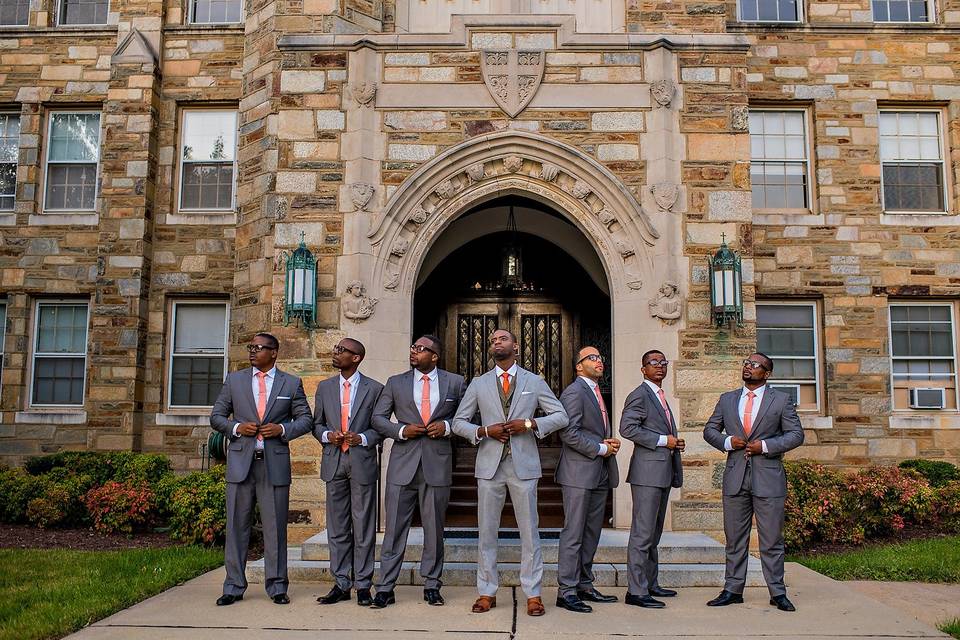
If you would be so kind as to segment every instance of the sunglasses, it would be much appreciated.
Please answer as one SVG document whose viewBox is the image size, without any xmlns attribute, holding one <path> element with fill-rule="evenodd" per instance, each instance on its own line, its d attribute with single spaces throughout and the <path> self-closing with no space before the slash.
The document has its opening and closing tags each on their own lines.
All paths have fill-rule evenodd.
<svg viewBox="0 0 960 640">
<path fill-rule="evenodd" d="M 578 364 L 585 360 L 589 360 L 593 362 L 597 362 L 601 363 L 606 362 L 602 355 L 596 354 L 590 354 L 578 361 Z"/>
<path fill-rule="evenodd" d="M 349 353 L 353 355 L 358 355 L 353 351 L 340 345 L 335 345 L 332 350 L 333 354 L 339 355 L 345 352 Z"/>
<path fill-rule="evenodd" d="M 664 367 L 669 366 L 669 361 L 665 359 L 657 360 L 652 359 L 648 360 L 645 366 Z"/>
<path fill-rule="evenodd" d="M 420 354 L 426 351 L 436 354 L 436 351 L 430 348 L 423 345 L 417 344 L 411 344 L 410 347 L 410 351 Z"/>
<path fill-rule="evenodd" d="M 761 363 L 753 360 L 745 359 L 742 363 L 744 367 L 749 367 L 755 370 L 761 368 L 767 371 L 767 368 Z"/>
<path fill-rule="evenodd" d="M 247 351 L 252 354 L 254 353 L 258 353 L 264 350 L 274 350 L 274 348 L 272 347 L 260 344 L 247 344 L 246 347 Z"/>
</svg>

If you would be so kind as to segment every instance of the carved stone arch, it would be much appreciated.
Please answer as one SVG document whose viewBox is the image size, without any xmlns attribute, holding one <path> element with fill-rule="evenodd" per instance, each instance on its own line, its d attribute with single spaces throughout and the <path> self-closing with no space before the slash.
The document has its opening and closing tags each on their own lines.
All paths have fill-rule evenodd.
<svg viewBox="0 0 960 640">
<path fill-rule="evenodd" d="M 376 259 L 371 286 L 380 293 L 407 298 L 412 296 L 418 270 L 434 239 L 465 211 L 483 202 L 507 195 L 521 195 L 542 202 L 566 217 L 592 241 L 606 270 L 611 289 L 628 292 L 640 289 L 646 276 L 654 269 L 645 247 L 655 245 L 660 235 L 630 190 L 605 167 L 578 149 L 544 136 L 512 131 L 479 136 L 449 149 L 418 169 L 394 192 L 380 216 L 373 220 L 367 235 L 374 248 Z"/>
</svg>

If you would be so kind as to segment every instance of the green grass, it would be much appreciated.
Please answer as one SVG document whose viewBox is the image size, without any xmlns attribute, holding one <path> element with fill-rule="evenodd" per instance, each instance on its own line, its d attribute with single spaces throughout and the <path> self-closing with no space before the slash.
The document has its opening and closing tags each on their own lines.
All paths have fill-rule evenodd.
<svg viewBox="0 0 960 640">
<path fill-rule="evenodd" d="M 951 621 L 942 622 L 939 626 L 939 630 L 950 635 L 954 638 L 960 639 L 960 618 L 956 618 Z"/>
<path fill-rule="evenodd" d="M 960 583 L 960 536 L 947 537 L 913 541 L 897 544 L 870 546 L 858 550 L 832 554 L 792 556 L 789 560 L 798 562 L 818 572 L 838 580 L 912 581 L 942 583 Z"/>
<path fill-rule="evenodd" d="M 0 632 L 0 640 L 36 640 L 60 637 L 218 566 L 223 562 L 223 550 L 197 547 L 170 547 L 112 551 L 88 551 L 21 549 L 0 549 Z"/>
</svg>

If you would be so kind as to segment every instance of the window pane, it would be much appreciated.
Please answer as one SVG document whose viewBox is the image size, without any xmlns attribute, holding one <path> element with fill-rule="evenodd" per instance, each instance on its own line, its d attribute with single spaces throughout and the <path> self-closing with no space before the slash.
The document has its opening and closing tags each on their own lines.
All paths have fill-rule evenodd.
<svg viewBox="0 0 960 640">
<path fill-rule="evenodd" d="M 786 327 L 786 328 L 813 327 L 813 307 L 796 305 L 762 305 L 758 304 L 756 308 L 757 312 L 757 325 L 765 328 Z"/>
<path fill-rule="evenodd" d="M 233 209 L 233 163 L 191 163 L 184 164 L 181 205 L 181 209 Z"/>
<path fill-rule="evenodd" d="M 50 137 L 48 160 L 59 162 L 97 162 L 99 155 L 100 113 L 56 113 L 51 116 Z"/>
<path fill-rule="evenodd" d="M 0 163 L 0 210 L 9 211 L 14 210 L 16 189 L 16 169 L 17 165 L 14 163 Z"/>
<path fill-rule="evenodd" d="M 7 25 L 27 25 L 29 21 L 29 8 L 30 4 L 29 0 L 0 0 L 0 24 Z"/>
<path fill-rule="evenodd" d="M 242 0 L 195 0 L 194 4 L 193 19 L 193 23 L 211 23 L 240 22 L 242 11 Z"/>
<path fill-rule="evenodd" d="M 942 164 L 938 163 L 883 163 L 884 209 L 896 211 L 944 211 Z"/>
<path fill-rule="evenodd" d="M 171 375 L 171 404 L 177 406 L 209 406 L 213 405 L 222 387 L 224 374 L 222 357 L 216 358 L 194 357 L 180 357 L 174 356 Z"/>
<path fill-rule="evenodd" d="M 85 210 L 94 210 L 96 206 L 96 164 L 50 164 L 48 168 L 46 195 L 44 206 L 45 210 L 66 210 L 70 211 Z"/>
<path fill-rule="evenodd" d="M 186 111 L 183 118 L 182 159 L 189 161 L 233 161 L 235 152 L 237 123 L 235 111 Z"/>
<path fill-rule="evenodd" d="M 226 304 L 177 304 L 175 310 L 174 353 L 178 354 L 193 353 L 223 353 L 225 349 L 225 332 Z"/>
<path fill-rule="evenodd" d="M 9 162 L 15 165 L 18 161 L 18 157 L 20 126 L 20 116 L 13 114 L 0 114 L 0 162 Z M 0 12 L 2 12 L 2 4 L 0 4 Z"/>
<path fill-rule="evenodd" d="M 86 353 L 86 338 L 87 306 L 83 304 L 40 304 L 38 314 L 38 331 L 36 352 L 41 354 L 48 353 Z"/>
<path fill-rule="evenodd" d="M 776 21 L 778 18 L 777 4 L 776 0 L 758 0 L 758 4 L 759 20 L 764 21 Z"/>
<path fill-rule="evenodd" d="M 83 357 L 62 357 L 60 358 L 36 358 L 35 365 L 33 404 L 83 405 L 83 388 L 85 361 Z"/>
<path fill-rule="evenodd" d="M 747 21 L 754 21 L 758 19 L 757 0 L 741 0 L 741 19 Z"/>
<path fill-rule="evenodd" d="M 75 24 L 106 24 L 108 5 L 107 0 L 60 0 L 61 11 L 60 24 L 66 25 Z"/>
</svg>

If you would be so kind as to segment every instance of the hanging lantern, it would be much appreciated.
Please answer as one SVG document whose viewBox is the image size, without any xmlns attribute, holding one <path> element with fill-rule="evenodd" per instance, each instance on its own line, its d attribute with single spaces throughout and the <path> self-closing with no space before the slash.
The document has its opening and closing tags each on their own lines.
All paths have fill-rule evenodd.
<svg viewBox="0 0 960 640">
<path fill-rule="evenodd" d="M 741 258 L 726 245 L 725 234 L 722 234 L 722 243 L 719 249 L 713 256 L 708 258 L 709 264 L 709 279 L 711 298 L 711 305 L 715 322 L 717 327 L 729 326 L 735 321 L 738 327 L 743 325 L 742 275 Z"/>
<path fill-rule="evenodd" d="M 520 289 L 523 284 L 523 274 L 522 249 L 517 238 L 517 228 L 512 204 L 509 209 L 507 229 L 510 234 L 510 238 L 506 246 L 501 251 L 501 276 L 498 287 L 508 289 Z"/>
<path fill-rule="evenodd" d="M 284 324 L 289 325 L 291 321 L 296 320 L 308 328 L 316 328 L 316 313 L 317 309 L 316 292 L 317 281 L 316 274 L 316 259 L 304 243 L 305 234 L 301 232 L 301 241 L 298 247 L 289 257 L 286 262 L 286 275 L 284 317 Z"/>
</svg>

